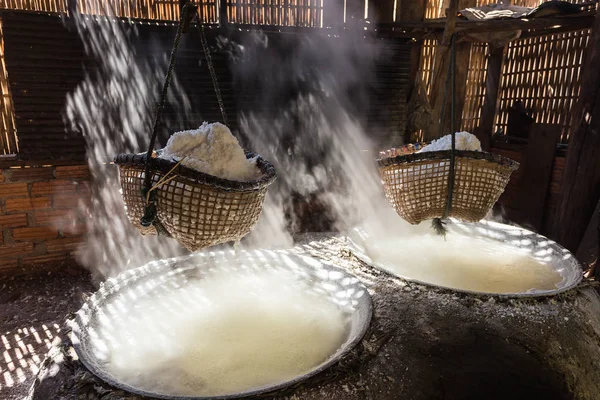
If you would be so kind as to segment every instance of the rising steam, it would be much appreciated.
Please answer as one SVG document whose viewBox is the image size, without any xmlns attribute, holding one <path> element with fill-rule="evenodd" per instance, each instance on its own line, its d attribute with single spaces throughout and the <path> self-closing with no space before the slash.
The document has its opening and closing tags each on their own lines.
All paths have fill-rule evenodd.
<svg viewBox="0 0 600 400">
<path fill-rule="evenodd" d="M 338 37 L 316 36 L 290 36 L 271 46 L 272 38 L 262 34 L 248 34 L 239 39 L 219 38 L 231 53 L 234 80 L 242 93 L 247 87 L 253 87 L 251 106 L 241 111 L 239 137 L 245 145 L 273 162 L 281 177 L 270 187 L 262 216 L 256 228 L 244 242 L 244 246 L 289 247 L 299 219 L 293 212 L 292 200 L 294 196 L 315 198 L 327 206 L 327 217 L 332 220 L 334 229 L 344 231 L 355 225 L 381 225 L 379 214 L 383 211 L 389 216 L 390 207 L 385 200 L 374 162 L 378 148 L 377 138 L 371 137 L 366 123 L 369 83 L 374 75 L 374 67 L 381 44 L 359 30 Z M 88 55 L 99 63 L 99 69 L 89 72 L 76 90 L 68 96 L 65 117 L 69 124 L 85 136 L 88 147 L 88 160 L 94 181 L 93 205 L 86 209 L 88 230 L 87 242 L 80 252 L 80 262 L 103 277 L 110 276 L 154 258 L 165 258 L 181 253 L 182 249 L 174 241 L 160 237 L 142 237 L 129 223 L 123 211 L 116 166 L 108 164 L 117 153 L 143 152 L 148 141 L 158 95 L 166 67 L 166 48 L 164 59 L 156 64 L 137 56 L 131 44 L 137 33 L 135 28 L 109 21 L 99 22 L 75 15 L 74 22 Z M 169 101 L 177 105 L 182 121 L 172 121 L 171 127 L 182 123 L 191 106 L 174 78 Z"/>
</svg>

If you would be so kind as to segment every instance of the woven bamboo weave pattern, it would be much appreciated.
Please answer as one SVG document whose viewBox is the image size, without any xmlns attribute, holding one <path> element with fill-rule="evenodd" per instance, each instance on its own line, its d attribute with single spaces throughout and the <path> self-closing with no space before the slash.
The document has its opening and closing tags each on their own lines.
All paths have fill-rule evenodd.
<svg viewBox="0 0 600 400">
<path fill-rule="evenodd" d="M 171 236 L 191 251 L 197 250 L 218 244 L 239 240 L 250 232 L 260 216 L 268 185 L 276 178 L 274 168 L 261 158 L 257 164 L 264 175 L 259 180 L 252 182 L 232 182 L 224 180 L 183 167 L 176 168 L 156 190 L 157 219 Z M 144 172 L 143 156 L 133 155 L 120 155 L 116 161 L 119 165 L 122 193 L 128 218 L 133 225 L 143 234 L 157 234 L 156 227 L 141 227 L 140 220 L 145 210 L 145 200 L 141 195 L 144 184 Z M 151 168 L 153 186 L 165 177 L 168 168 L 175 164 L 166 160 L 157 160 Z"/>
<path fill-rule="evenodd" d="M 444 217 L 448 192 L 448 177 L 450 165 L 450 151 L 440 151 L 438 152 L 400 155 L 379 160 L 379 170 L 386 196 L 391 204 L 400 216 L 411 224 L 417 224 L 425 220 Z M 453 192 L 452 207 L 449 216 L 468 222 L 475 222 L 484 218 L 503 192 L 513 171 L 518 168 L 518 163 L 491 153 L 457 151 L 455 170 L 455 184 Z M 406 152 L 395 150 L 391 154 L 405 154 Z"/>
</svg>

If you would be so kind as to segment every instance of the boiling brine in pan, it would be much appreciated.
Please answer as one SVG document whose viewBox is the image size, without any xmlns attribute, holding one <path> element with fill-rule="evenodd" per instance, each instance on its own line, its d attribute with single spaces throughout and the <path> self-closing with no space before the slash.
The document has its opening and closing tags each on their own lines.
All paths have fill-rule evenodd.
<svg viewBox="0 0 600 400">
<path fill-rule="evenodd" d="M 556 270 L 542 261 L 535 259 L 525 250 L 502 243 L 450 233 L 446 239 L 432 234 L 419 235 L 403 237 L 388 236 L 365 243 L 369 257 L 376 263 L 396 274 L 407 278 L 450 288 L 489 293 L 522 293 L 530 291 L 556 289 L 562 278 Z"/>
<path fill-rule="evenodd" d="M 133 289 L 108 305 L 100 321 L 95 344 L 98 354 L 107 360 L 106 369 L 121 381 L 138 388 L 157 393 L 184 395 L 226 395 L 286 381 L 309 371 L 328 359 L 345 341 L 348 335 L 348 317 L 330 298 L 292 279 L 288 274 L 271 270 L 263 272 L 221 272 L 160 294 L 135 299 L 137 290 Z"/>
</svg>

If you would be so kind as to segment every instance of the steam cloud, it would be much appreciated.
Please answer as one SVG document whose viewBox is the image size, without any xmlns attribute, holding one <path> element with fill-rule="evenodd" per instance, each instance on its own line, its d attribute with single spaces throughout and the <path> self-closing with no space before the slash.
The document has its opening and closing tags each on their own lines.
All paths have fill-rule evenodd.
<svg viewBox="0 0 600 400">
<path fill-rule="evenodd" d="M 248 34 L 237 40 L 220 39 L 230 52 L 235 83 L 243 89 L 253 86 L 252 103 L 260 106 L 247 109 L 240 117 L 240 139 L 247 147 L 272 161 L 278 169 L 280 178 L 270 187 L 261 219 L 255 229 L 244 241 L 244 246 L 270 248 L 292 246 L 292 234 L 300 221 L 291 211 L 294 196 L 317 199 L 326 206 L 335 229 L 344 231 L 356 225 L 381 225 L 384 219 L 394 214 L 384 197 L 374 162 L 378 150 L 376 141 L 370 137 L 366 119 L 368 104 L 368 83 L 374 74 L 374 64 L 380 49 L 380 43 L 357 29 L 339 37 L 315 36 L 295 36 L 281 39 L 279 46 L 271 46 L 272 38 L 262 33 Z M 65 117 L 71 127 L 83 133 L 88 145 L 88 160 L 94 182 L 92 205 L 84 210 L 87 216 L 87 242 L 80 250 L 80 262 L 96 273 L 99 278 L 108 277 L 156 258 L 170 257 L 184 252 L 175 241 L 161 237 L 142 237 L 129 223 L 123 211 L 116 166 L 107 164 L 117 154 L 143 151 L 147 145 L 167 59 L 155 63 L 136 57 L 131 41 L 137 33 L 135 28 L 125 29 L 121 23 L 92 21 L 77 15 L 74 21 L 88 55 L 101 63 L 98 70 L 90 72 L 76 90 L 68 96 Z M 191 107 L 174 76 L 169 102 L 176 104 L 183 120 L 171 121 L 173 126 L 181 124 Z"/>
</svg>

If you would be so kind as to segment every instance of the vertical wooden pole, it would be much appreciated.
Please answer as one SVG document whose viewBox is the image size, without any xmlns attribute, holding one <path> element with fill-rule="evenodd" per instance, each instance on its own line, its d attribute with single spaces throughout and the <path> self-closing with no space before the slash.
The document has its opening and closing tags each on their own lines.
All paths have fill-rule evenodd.
<svg viewBox="0 0 600 400">
<path fill-rule="evenodd" d="M 384 23 L 394 23 L 394 0 L 370 0 L 369 3 L 369 13 L 368 18 L 371 22 Z M 419 3 L 420 1 L 416 2 Z"/>
<path fill-rule="evenodd" d="M 451 93 L 446 84 L 449 72 L 449 68 L 450 52 L 448 46 L 455 29 L 456 18 L 459 8 L 459 4 L 458 0 L 451 0 L 447 15 L 447 21 L 441 42 L 436 49 L 436 58 L 430 100 L 430 104 L 433 110 L 433 125 L 425 134 L 425 141 L 437 138 L 439 134 L 444 135 L 450 134 L 451 120 Z M 466 83 L 471 46 L 470 43 L 457 43 L 456 50 L 456 83 L 455 114 L 453 117 L 457 127 L 460 126 L 460 120 L 464 106 L 466 90 Z M 469 0 L 469 1 L 461 3 L 461 7 L 475 5 L 475 0 Z M 444 111 L 442 115 L 442 108 Z"/>
<path fill-rule="evenodd" d="M 574 112 L 574 123 L 569 144 L 563 182 L 563 189 L 558 221 L 554 231 L 556 240 L 572 252 L 576 251 L 598 202 L 600 198 L 600 70 L 598 66 L 600 62 L 600 17 L 596 16 L 589 43 L 586 52 L 586 58 L 582 69 L 581 88 L 579 99 Z"/>
<path fill-rule="evenodd" d="M 219 26 L 221 27 L 225 27 L 228 25 L 227 6 L 227 0 L 218 0 L 219 2 Z"/>
<path fill-rule="evenodd" d="M 68 15 L 71 17 L 78 13 L 78 1 L 76 0 L 67 0 L 67 7 Z"/>
<path fill-rule="evenodd" d="M 397 1 L 396 17 L 396 21 L 423 21 L 425 16 L 426 4 L 426 0 L 416 0 L 406 1 Z M 407 101 L 409 100 L 415 83 L 419 68 L 422 49 L 423 41 L 414 42 L 411 49 L 411 57 L 409 77 L 409 83 L 407 93 Z"/>
<path fill-rule="evenodd" d="M 506 47 L 490 47 L 487 70 L 486 84 L 486 88 L 479 129 L 476 130 L 478 137 L 486 151 L 489 150 L 489 146 L 491 142 L 492 132 L 497 107 L 498 93 L 500 84 L 502 68 Z"/>
</svg>

